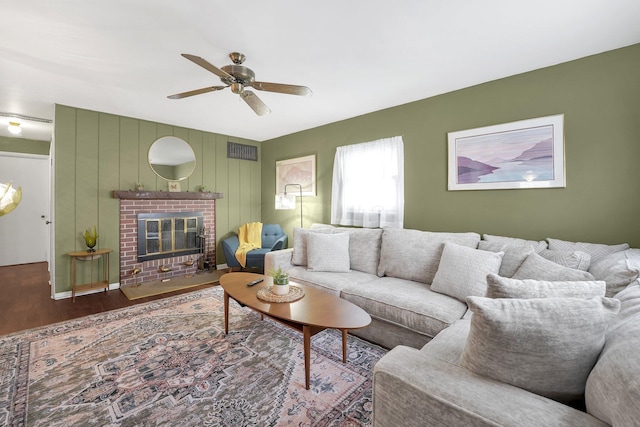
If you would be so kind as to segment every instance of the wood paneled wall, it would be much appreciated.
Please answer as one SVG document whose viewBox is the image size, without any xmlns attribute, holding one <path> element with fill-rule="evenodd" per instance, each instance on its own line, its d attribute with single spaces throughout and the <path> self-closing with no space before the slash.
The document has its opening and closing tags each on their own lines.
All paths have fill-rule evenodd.
<svg viewBox="0 0 640 427">
<path fill-rule="evenodd" d="M 156 139 L 165 136 L 176 136 L 188 142 L 196 153 L 196 169 L 188 179 L 181 181 L 182 191 L 198 191 L 203 184 L 210 191 L 224 193 L 224 198 L 216 201 L 217 264 L 225 263 L 223 252 L 218 243 L 237 229 L 243 223 L 261 220 L 261 178 L 260 143 L 239 138 L 61 105 L 56 105 L 53 149 L 54 175 L 54 202 L 55 250 L 51 257 L 55 268 L 54 282 L 56 294 L 70 290 L 70 261 L 66 253 L 86 248 L 82 236 L 85 230 L 96 226 L 100 235 L 97 247 L 114 249 L 110 270 L 111 282 L 118 283 L 119 231 L 119 202 L 112 197 L 112 191 L 133 189 L 136 182 L 141 182 L 147 190 L 167 192 L 167 181 L 158 177 L 147 164 L 148 149 Z M 227 159 L 227 141 L 258 146 L 258 161 Z"/>
</svg>

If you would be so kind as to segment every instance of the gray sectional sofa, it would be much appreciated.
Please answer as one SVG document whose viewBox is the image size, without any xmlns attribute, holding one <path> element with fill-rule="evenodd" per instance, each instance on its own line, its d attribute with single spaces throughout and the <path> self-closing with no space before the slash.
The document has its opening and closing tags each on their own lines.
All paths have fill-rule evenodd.
<svg viewBox="0 0 640 427">
<path fill-rule="evenodd" d="M 372 317 L 371 325 L 351 333 L 392 350 L 374 367 L 374 426 L 534 426 L 640 425 L 640 250 L 625 245 L 602 245 L 558 240 L 534 241 L 475 233 L 447 233 L 400 229 L 361 229 L 314 225 L 310 230 L 294 229 L 293 248 L 269 253 L 265 256 L 265 272 L 278 267 L 288 271 L 292 280 L 332 292 L 365 309 Z"/>
</svg>

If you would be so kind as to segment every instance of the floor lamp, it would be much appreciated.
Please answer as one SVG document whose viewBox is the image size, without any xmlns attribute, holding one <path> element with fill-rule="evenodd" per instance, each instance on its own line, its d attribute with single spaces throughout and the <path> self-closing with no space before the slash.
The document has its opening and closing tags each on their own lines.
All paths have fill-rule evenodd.
<svg viewBox="0 0 640 427">
<path fill-rule="evenodd" d="M 296 194 L 287 194 L 287 187 L 292 186 L 296 186 L 299 188 L 300 206 L 300 227 L 303 228 L 303 220 L 302 197 L 302 184 L 286 184 L 284 190 L 284 194 L 276 194 L 275 199 L 275 210 L 288 210 L 295 209 L 296 205 Z"/>
</svg>

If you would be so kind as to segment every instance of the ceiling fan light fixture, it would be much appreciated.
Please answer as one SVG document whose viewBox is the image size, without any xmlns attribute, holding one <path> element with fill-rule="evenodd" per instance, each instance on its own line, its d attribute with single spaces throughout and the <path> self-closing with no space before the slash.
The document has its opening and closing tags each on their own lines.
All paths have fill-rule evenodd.
<svg viewBox="0 0 640 427">
<path fill-rule="evenodd" d="M 16 122 L 9 122 L 9 126 L 7 128 L 10 133 L 16 135 L 18 135 L 22 133 L 22 129 L 21 128 L 20 123 Z"/>
<path fill-rule="evenodd" d="M 231 90 L 234 94 L 240 94 L 242 93 L 244 89 L 244 85 L 241 83 L 238 82 L 234 82 L 230 84 Z"/>
</svg>

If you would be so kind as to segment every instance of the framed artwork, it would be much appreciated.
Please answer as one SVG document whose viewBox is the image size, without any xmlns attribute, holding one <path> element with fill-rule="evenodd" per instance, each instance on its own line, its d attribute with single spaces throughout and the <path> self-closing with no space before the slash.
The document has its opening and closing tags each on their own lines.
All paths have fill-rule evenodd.
<svg viewBox="0 0 640 427">
<path fill-rule="evenodd" d="M 448 190 L 474 190 L 540 188 L 565 187 L 565 170 L 563 124 L 564 115 L 560 114 L 485 127 L 448 133 Z"/>
<path fill-rule="evenodd" d="M 168 188 L 169 192 L 180 192 L 181 190 L 180 182 L 178 181 L 168 181 Z"/>
<path fill-rule="evenodd" d="M 316 196 L 316 155 L 307 156 L 289 159 L 276 162 L 276 194 L 284 194 L 286 184 L 300 184 L 302 187 L 302 196 Z M 290 187 L 286 190 L 290 193 L 299 194 L 299 189 L 296 185 L 296 188 Z"/>
</svg>

